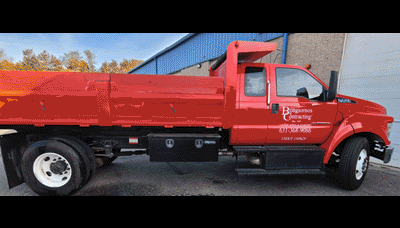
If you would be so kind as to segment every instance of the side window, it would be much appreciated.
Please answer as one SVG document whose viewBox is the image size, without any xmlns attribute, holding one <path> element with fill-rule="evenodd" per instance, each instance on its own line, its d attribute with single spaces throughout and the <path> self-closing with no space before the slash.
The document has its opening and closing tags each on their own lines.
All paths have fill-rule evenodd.
<svg viewBox="0 0 400 228">
<path fill-rule="evenodd" d="M 266 96 L 266 72 L 265 68 L 255 67 L 246 67 L 245 72 L 244 92 L 246 96 L 259 97 Z"/>
<path fill-rule="evenodd" d="M 303 97 L 304 97 L 310 100 L 322 100 L 323 94 L 323 86 L 314 78 L 306 72 L 299 69 L 287 68 L 276 68 L 276 76 L 277 96 Z"/>
</svg>

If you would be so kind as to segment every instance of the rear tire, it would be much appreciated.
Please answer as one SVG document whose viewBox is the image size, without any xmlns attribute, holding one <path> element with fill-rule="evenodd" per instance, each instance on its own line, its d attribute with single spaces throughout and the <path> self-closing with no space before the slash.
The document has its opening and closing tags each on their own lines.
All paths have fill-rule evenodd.
<svg viewBox="0 0 400 228">
<path fill-rule="evenodd" d="M 368 169 L 369 163 L 370 150 L 369 143 L 367 139 L 362 137 L 355 137 L 348 140 L 345 145 L 342 152 L 338 168 L 338 173 L 339 183 L 344 189 L 351 190 L 355 190 L 359 188 L 364 180 Z"/>
<path fill-rule="evenodd" d="M 22 157 L 21 167 L 24 180 L 29 187 L 35 192 L 41 195 L 68 195 L 77 191 L 83 185 L 81 185 L 83 178 L 81 171 L 81 168 L 84 164 L 75 150 L 71 147 L 61 142 L 54 140 L 43 140 L 33 144 L 26 149 Z"/>
<path fill-rule="evenodd" d="M 82 174 L 85 178 L 84 182 L 82 183 L 83 185 L 89 182 L 96 170 L 96 162 L 94 153 L 92 149 L 82 140 L 78 138 L 72 136 L 66 135 L 60 135 L 62 136 L 58 136 L 50 138 L 50 139 L 54 139 L 62 142 L 65 143 L 75 149 L 78 153 L 85 164 L 85 167 L 82 168 Z"/>
<path fill-rule="evenodd" d="M 90 162 L 90 166 L 91 176 L 90 175 L 89 179 L 93 177 L 95 175 L 96 171 L 96 159 L 94 151 L 86 142 L 79 138 L 75 137 L 72 138 L 77 142 L 85 149 L 86 153 L 89 158 Z"/>
</svg>

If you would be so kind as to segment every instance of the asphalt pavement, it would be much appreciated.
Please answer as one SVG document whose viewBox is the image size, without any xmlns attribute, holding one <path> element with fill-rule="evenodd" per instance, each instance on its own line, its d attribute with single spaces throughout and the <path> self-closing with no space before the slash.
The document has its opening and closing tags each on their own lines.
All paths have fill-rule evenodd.
<svg viewBox="0 0 400 228">
<path fill-rule="evenodd" d="M 335 184 L 334 178 L 322 176 L 302 175 L 276 176 L 238 176 L 235 170 L 236 165 L 235 158 L 229 157 L 219 157 L 219 163 L 199 163 L 149 162 L 149 156 L 145 155 L 118 157 L 111 165 L 100 168 L 90 182 L 73 195 L 78 196 L 382 196 L 400 196 L 400 169 L 396 167 L 389 167 L 371 163 L 366 177 L 363 184 L 358 190 L 352 191 L 345 190 Z M 9 190 L 2 160 L 0 157 L 0 196 L 38 196 L 25 183 Z"/>
</svg>

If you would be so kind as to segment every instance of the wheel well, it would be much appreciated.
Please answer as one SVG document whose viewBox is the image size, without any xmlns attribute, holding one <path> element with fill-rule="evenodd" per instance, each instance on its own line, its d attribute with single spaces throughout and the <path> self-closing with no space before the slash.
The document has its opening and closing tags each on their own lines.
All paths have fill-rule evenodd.
<svg viewBox="0 0 400 228">
<path fill-rule="evenodd" d="M 370 151 L 373 151 L 375 143 L 374 141 L 379 141 L 377 142 L 382 143 L 384 142 L 382 138 L 379 136 L 373 133 L 367 132 L 360 132 L 362 133 L 357 133 L 350 136 L 345 139 L 336 147 L 334 151 L 339 154 L 341 154 L 342 150 L 343 150 L 344 146 L 349 139 L 355 137 L 362 137 L 366 138 L 369 142 L 370 146 Z"/>
<path fill-rule="evenodd" d="M 334 161 L 341 156 L 339 155 L 341 155 L 345 145 L 348 140 L 355 137 L 363 137 L 367 139 L 369 143 L 371 156 L 376 157 L 375 150 L 375 146 L 376 142 L 374 141 L 377 141 L 382 144 L 384 144 L 384 142 L 382 138 L 375 134 L 370 132 L 360 132 L 362 133 L 357 133 L 352 135 L 348 137 L 343 140 L 339 144 L 334 150 L 334 154 L 332 154 L 328 162 L 328 168 L 330 168 L 336 170 L 338 166 L 338 163 Z"/>
</svg>

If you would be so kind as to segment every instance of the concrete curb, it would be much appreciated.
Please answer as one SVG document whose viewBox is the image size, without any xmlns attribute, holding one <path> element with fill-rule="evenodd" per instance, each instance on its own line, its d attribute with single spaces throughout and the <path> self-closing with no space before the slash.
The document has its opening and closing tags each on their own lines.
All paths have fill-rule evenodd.
<svg viewBox="0 0 400 228">
<path fill-rule="evenodd" d="M 395 175 L 400 176 L 400 167 L 392 166 L 384 164 L 374 163 L 376 162 L 370 162 L 370 166 L 369 167 L 370 169 L 379 171 L 392 174 Z"/>
</svg>

